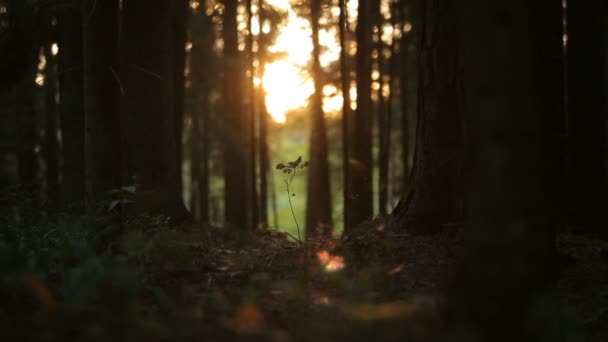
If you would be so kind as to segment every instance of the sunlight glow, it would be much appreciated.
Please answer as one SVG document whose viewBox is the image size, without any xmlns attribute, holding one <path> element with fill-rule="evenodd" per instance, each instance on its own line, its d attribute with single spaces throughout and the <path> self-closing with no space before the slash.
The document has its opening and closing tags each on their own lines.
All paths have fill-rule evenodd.
<svg viewBox="0 0 608 342">
<path fill-rule="evenodd" d="M 308 99 L 314 92 L 314 85 L 311 79 L 303 75 L 301 69 L 292 63 L 280 60 L 272 63 L 266 66 L 265 72 L 262 81 L 263 87 L 266 93 L 266 103 L 268 111 L 275 121 L 283 124 L 286 120 L 286 112 L 296 109 L 308 103 Z"/>
<path fill-rule="evenodd" d="M 310 65 L 313 48 L 311 24 L 309 20 L 298 15 L 291 6 L 288 0 L 271 0 L 270 4 L 276 7 L 288 11 L 287 16 L 283 23 L 278 27 L 279 31 L 275 42 L 267 50 L 279 58 L 266 65 L 264 74 L 262 78 L 262 84 L 266 94 L 266 103 L 269 113 L 277 123 L 285 123 L 287 112 L 304 107 L 308 104 L 308 99 L 314 92 L 314 84 L 308 70 Z M 339 59 L 340 55 L 340 46 L 338 40 L 338 29 L 333 27 L 328 29 L 321 29 L 319 33 L 319 39 L 322 50 L 320 61 L 322 67 L 326 68 Z M 341 95 L 336 91 L 332 91 L 330 95 L 325 95 L 323 108 L 326 113 L 339 111 L 341 107 Z M 270 26 L 265 23 L 262 27 L 262 32 L 270 32 Z M 256 29 L 252 26 L 255 35 Z"/>
<path fill-rule="evenodd" d="M 345 266 L 344 259 L 342 256 L 334 255 L 330 254 L 328 251 L 324 250 L 318 252 L 317 255 L 319 261 L 323 267 L 327 272 L 334 272 L 342 270 Z"/>
</svg>

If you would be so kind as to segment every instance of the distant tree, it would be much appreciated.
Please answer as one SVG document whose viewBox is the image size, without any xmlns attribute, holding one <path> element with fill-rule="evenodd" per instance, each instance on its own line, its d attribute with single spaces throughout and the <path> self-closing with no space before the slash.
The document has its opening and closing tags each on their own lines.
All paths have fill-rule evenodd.
<svg viewBox="0 0 608 342">
<path fill-rule="evenodd" d="M 465 250 L 455 281 L 450 288 L 450 298 L 454 322 L 460 331 L 471 327 L 478 336 L 463 340 L 498 341 L 541 341 L 550 330 L 529 323 L 532 315 L 546 312 L 532 311 L 533 305 L 555 282 L 555 203 L 551 197 L 557 195 L 559 189 L 550 175 L 558 161 L 553 152 L 558 147 L 548 133 L 562 99 L 560 37 L 560 1 L 552 0 L 533 1 L 517 0 L 506 2 L 478 0 L 457 3 L 462 10 L 464 80 L 466 111 L 468 125 L 466 206 L 469 220 L 465 237 Z"/>
<path fill-rule="evenodd" d="M 371 88 L 371 72 L 372 34 L 371 18 L 372 10 L 370 1 L 363 1 L 359 3 L 356 33 L 357 47 L 356 65 L 357 85 L 357 108 L 353 116 L 352 122 L 354 135 L 351 140 L 352 146 L 352 159 L 350 165 L 351 197 L 350 201 L 351 205 L 349 212 L 351 218 L 347 220 L 351 226 L 357 225 L 372 217 L 373 213 L 372 158 L 372 111 Z M 344 228 L 348 230 L 349 226 Z"/>
<path fill-rule="evenodd" d="M 320 63 L 319 22 L 321 14 L 321 0 L 311 0 L 311 21 L 313 46 L 312 63 L 312 71 L 315 87 L 315 91 L 312 97 L 311 113 L 312 111 L 310 141 L 310 164 L 308 173 L 306 219 L 306 234 L 307 238 L 317 237 L 323 234 L 323 227 L 332 227 L 330 181 L 328 155 L 328 146 L 325 117 L 323 109 L 323 100 L 324 74 Z"/>
<path fill-rule="evenodd" d="M 343 217 L 345 229 L 351 226 L 351 218 L 350 213 L 351 209 L 351 198 L 350 157 L 350 109 L 351 104 L 350 93 L 350 77 L 346 44 L 346 39 L 348 28 L 346 19 L 348 15 L 347 11 L 346 0 L 339 0 L 339 9 L 340 7 L 339 22 L 340 62 L 340 70 L 341 88 L 343 97 L 342 110 L 341 130 L 342 136 L 342 155 L 343 177 Z"/>
<path fill-rule="evenodd" d="M 61 97 L 59 107 L 61 123 L 63 164 L 62 173 L 62 202 L 70 207 L 83 208 L 85 197 L 85 144 L 83 89 L 83 33 L 82 17 L 79 8 L 66 6 L 58 10 L 57 23 L 57 35 L 59 48 L 58 61 L 59 90 Z"/>
<path fill-rule="evenodd" d="M 209 224 L 209 170 L 209 146 L 210 142 L 209 135 L 209 123 L 210 109 L 209 96 L 211 84 L 211 75 L 213 56 L 211 49 L 213 41 L 213 32 L 211 28 L 211 19 L 201 10 L 191 14 L 191 24 L 192 48 L 190 54 L 190 75 L 191 85 L 189 89 L 189 94 L 192 102 L 189 109 L 192 116 L 191 161 L 192 183 L 191 212 L 203 224 Z"/>
<path fill-rule="evenodd" d="M 568 94 L 569 150 L 568 148 L 570 191 L 570 223 L 580 231 L 589 233 L 606 232 L 604 228 L 606 221 L 605 215 L 607 202 L 605 198 L 606 190 L 606 122 L 608 115 L 606 98 L 607 94 L 606 55 L 606 13 L 608 6 L 604 0 L 595 0 L 591 1 L 568 1 L 567 8 L 567 54 Z"/>
<path fill-rule="evenodd" d="M 83 0 L 82 13 L 83 26 L 84 94 L 85 126 L 85 158 L 87 185 L 87 197 L 89 204 L 93 204 L 104 197 L 107 191 L 115 189 L 121 185 L 121 127 L 119 107 L 119 98 L 122 86 L 118 76 L 118 28 L 119 0 L 107 0 L 103 1 L 89 0 Z"/>
<path fill-rule="evenodd" d="M 257 228 L 260 224 L 260 216 L 258 191 L 257 186 L 258 182 L 257 171 L 258 160 L 257 155 L 258 146 L 257 141 L 257 120 L 258 103 L 254 81 L 255 73 L 254 60 L 255 56 L 254 45 L 254 36 L 252 32 L 252 26 L 254 18 L 252 0 L 246 0 L 247 26 L 245 52 L 247 69 L 246 72 L 244 93 L 246 97 L 246 104 L 244 114 L 246 120 L 245 124 L 249 150 L 247 154 L 248 170 L 248 191 L 249 205 L 251 209 L 251 220 L 250 227 Z"/>
<path fill-rule="evenodd" d="M 222 134 L 224 166 L 225 194 L 225 219 L 227 224 L 243 229 L 249 229 L 249 212 L 247 204 L 247 183 L 243 173 L 247 173 L 246 153 L 247 153 L 245 136 L 246 137 L 242 110 L 243 86 L 244 73 L 242 67 L 241 56 L 238 50 L 237 11 L 238 0 L 225 0 L 224 5 L 222 32 L 223 38 L 223 76 L 222 87 L 223 121 L 224 125 Z"/>
<path fill-rule="evenodd" d="M 392 56 L 387 57 L 385 52 L 390 51 L 387 43 L 382 40 L 383 32 L 383 28 L 386 22 L 381 11 L 381 1 L 374 0 L 375 24 L 376 29 L 375 40 L 375 52 L 377 64 L 379 88 L 377 91 L 377 111 L 378 145 L 379 149 L 378 156 L 378 210 L 380 215 L 386 215 L 388 210 L 390 153 L 390 148 L 392 119 L 390 106 L 384 93 L 384 86 L 390 84 L 390 73 L 387 67 Z"/>
<path fill-rule="evenodd" d="M 181 142 L 178 134 L 181 130 L 176 109 L 184 106 L 179 104 L 183 99 L 183 79 L 175 74 L 183 72 L 183 51 L 186 43 L 176 44 L 175 39 L 182 36 L 175 32 L 175 27 L 184 28 L 174 23 L 174 17 L 183 10 L 175 1 L 166 0 L 155 2 L 153 6 L 147 0 L 128 0 L 122 4 L 121 45 L 121 69 L 119 82 L 123 88 L 121 107 L 124 124 L 124 136 L 126 155 L 124 159 L 129 177 L 128 181 L 141 185 L 141 194 L 147 198 L 141 201 L 141 206 L 138 210 L 165 214 L 177 220 L 185 218 L 186 214 L 181 195 L 181 167 L 177 152 Z"/>
<path fill-rule="evenodd" d="M 57 61 L 56 55 L 53 52 L 53 44 L 57 44 L 57 31 L 56 33 L 57 20 L 54 15 L 49 15 L 45 17 L 47 35 L 44 38 L 42 47 L 46 63 L 45 67 L 44 82 L 44 96 L 45 100 L 44 121 L 44 134 L 43 154 L 45 165 L 46 191 L 46 206 L 55 207 L 59 205 L 60 191 L 59 177 L 60 167 L 60 155 L 58 133 L 59 133 L 58 100 L 59 93 L 57 76 L 58 72 Z"/>
<path fill-rule="evenodd" d="M 420 8 L 420 20 L 418 52 L 418 112 L 414 164 L 409 181 L 408 192 L 401 200 L 393 212 L 393 217 L 399 225 L 406 226 L 413 231 L 428 232 L 439 230 L 443 224 L 462 219 L 462 203 L 461 192 L 463 152 L 463 138 L 460 96 L 462 88 L 461 74 L 462 70 L 459 57 L 460 50 L 457 27 L 457 20 L 451 13 L 456 10 L 450 0 L 443 2 L 424 2 Z"/>
<path fill-rule="evenodd" d="M 40 192 L 39 183 L 40 181 L 39 176 L 40 168 L 38 156 L 37 147 L 40 143 L 40 117 L 33 106 L 37 95 L 35 79 L 36 76 L 35 69 L 32 65 L 32 67 L 18 84 L 16 90 L 15 106 L 18 132 L 17 137 L 18 137 L 17 152 L 19 182 L 23 190 L 31 195 L 32 199 L 39 200 Z M 29 53 L 34 55 L 34 48 Z"/>
<path fill-rule="evenodd" d="M 179 192 L 183 193 L 182 184 L 183 184 L 181 171 L 183 158 L 182 153 L 184 147 L 182 143 L 184 122 L 185 92 L 185 74 L 186 48 L 187 34 L 189 23 L 189 18 L 190 0 L 175 0 L 170 3 L 171 23 L 170 28 L 173 36 L 172 41 L 174 43 L 171 55 L 170 67 L 175 68 L 172 72 L 174 77 L 173 102 L 173 107 L 175 126 L 175 136 L 177 140 L 176 146 L 175 162 L 177 163 Z"/>
<path fill-rule="evenodd" d="M 343 96 L 342 107 L 341 133 L 342 135 L 342 154 L 343 176 L 343 219 L 345 228 L 351 226 L 350 220 L 352 219 L 350 212 L 352 208 L 351 200 L 352 196 L 351 160 L 352 150 L 351 142 L 352 138 L 352 116 L 350 90 L 351 84 L 349 57 L 347 49 L 347 38 L 350 32 L 347 21 L 348 15 L 348 9 L 346 4 L 346 0 L 339 0 L 339 4 L 340 11 L 338 23 L 339 27 L 340 59 L 340 87 Z"/>
</svg>

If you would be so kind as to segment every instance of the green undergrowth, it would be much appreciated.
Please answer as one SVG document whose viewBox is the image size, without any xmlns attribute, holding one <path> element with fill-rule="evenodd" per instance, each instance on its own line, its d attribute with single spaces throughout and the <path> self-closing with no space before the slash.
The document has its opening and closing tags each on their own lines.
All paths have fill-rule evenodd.
<svg viewBox="0 0 608 342">
<path fill-rule="evenodd" d="M 442 332 L 440 284 L 460 253 L 460 241 L 452 233 L 429 236 L 411 236 L 381 219 L 370 222 L 342 239 L 308 240 L 301 246 L 279 230 L 250 232 L 218 227 L 205 227 L 192 223 L 173 226 L 167 217 L 156 215 L 139 215 L 117 219 L 116 215 L 32 214 L 27 209 L 14 208 L 3 212 L 0 221 L 0 340 L 79 341 L 133 340 L 252 341 L 439 341 Z M 551 315 L 560 311 L 552 301 L 542 301 L 534 313 L 535 326 L 553 325 L 552 331 L 558 331 L 577 320 Z M 593 324 L 600 325 L 601 317 L 595 314 Z"/>
</svg>

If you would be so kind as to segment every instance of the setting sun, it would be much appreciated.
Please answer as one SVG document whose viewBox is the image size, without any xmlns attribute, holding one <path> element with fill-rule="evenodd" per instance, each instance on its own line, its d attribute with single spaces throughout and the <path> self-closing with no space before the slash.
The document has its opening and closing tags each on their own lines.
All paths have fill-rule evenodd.
<svg viewBox="0 0 608 342">
<path fill-rule="evenodd" d="M 269 113 L 276 122 L 285 123 L 287 112 L 307 106 L 309 97 L 315 92 L 314 84 L 308 70 L 311 59 L 313 46 L 310 21 L 298 15 L 290 5 L 288 0 L 274 0 L 269 3 L 278 9 L 287 11 L 287 16 L 283 23 L 278 27 L 279 32 L 275 42 L 268 48 L 269 52 L 281 56 L 279 59 L 267 64 L 261 82 L 266 95 L 266 105 Z M 329 30 L 321 29 L 319 37 L 323 51 L 320 57 L 321 67 L 327 67 L 339 59 L 340 45 L 337 39 L 337 30 L 333 28 Z M 335 112 L 341 110 L 342 94 L 336 87 L 324 89 L 324 103 L 323 108 L 326 113 Z"/>
</svg>

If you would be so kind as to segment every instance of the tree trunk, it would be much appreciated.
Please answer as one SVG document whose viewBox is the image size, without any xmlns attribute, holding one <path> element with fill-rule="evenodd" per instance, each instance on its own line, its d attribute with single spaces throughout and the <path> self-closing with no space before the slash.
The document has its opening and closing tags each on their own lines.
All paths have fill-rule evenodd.
<svg viewBox="0 0 608 342">
<path fill-rule="evenodd" d="M 378 159 L 378 213 L 383 216 L 387 214 L 389 182 L 390 150 L 390 137 L 391 133 L 389 117 L 388 115 L 389 111 L 386 97 L 384 95 L 384 87 L 387 74 L 386 61 L 384 50 L 388 47 L 382 40 L 382 32 L 385 21 L 381 12 L 381 1 L 374 2 L 376 16 L 375 25 L 378 29 L 376 34 L 377 38 L 376 46 L 377 54 L 377 60 L 379 75 L 378 103 L 377 119 L 378 131 L 378 144 L 379 148 Z"/>
<path fill-rule="evenodd" d="M 84 208 L 85 196 L 85 130 L 83 96 L 83 54 L 82 19 L 78 9 L 70 8 L 64 8 L 58 14 L 58 43 L 61 50 L 58 55 L 59 85 L 61 98 L 59 108 L 61 121 L 63 162 L 62 179 L 62 201 L 64 205 L 78 210 Z"/>
<path fill-rule="evenodd" d="M 28 73 L 29 77 L 25 77 L 17 86 L 15 101 L 19 142 L 17 146 L 18 177 L 22 192 L 35 202 L 35 206 L 37 206 L 40 198 L 39 189 L 39 166 L 38 155 L 36 149 L 40 142 L 39 118 L 34 108 L 34 101 L 36 92 L 34 80 L 35 75 L 32 70 Z"/>
<path fill-rule="evenodd" d="M 420 36 L 418 70 L 418 113 L 414 162 L 407 194 L 400 202 L 393 213 L 393 218 L 397 224 L 418 233 L 427 233 L 440 230 L 444 225 L 462 219 L 461 186 L 463 151 L 463 134 L 460 110 L 461 72 L 458 55 L 460 50 L 458 41 L 456 19 L 451 13 L 456 9 L 449 7 L 451 2 L 424 2 L 421 8 L 422 19 L 419 30 Z"/>
<path fill-rule="evenodd" d="M 451 288 L 450 302 L 454 321 L 461 330 L 465 323 L 477 336 L 465 340 L 494 341 L 535 341 L 552 340 L 542 335 L 551 329 L 539 329 L 529 321 L 533 304 L 555 280 L 555 235 L 553 227 L 557 208 L 551 198 L 557 190 L 551 177 L 547 177 L 558 162 L 555 151 L 560 149 L 549 137 L 548 131 L 562 97 L 559 35 L 554 34 L 560 27 L 560 0 L 531 1 L 521 0 L 506 2 L 479 0 L 469 0 L 464 4 L 459 3 L 465 14 L 461 22 L 464 32 L 463 49 L 468 136 L 468 178 L 466 202 L 469 220 L 465 240 L 466 251 Z"/>
<path fill-rule="evenodd" d="M 372 171 L 373 167 L 372 154 L 372 112 L 371 89 L 371 45 L 372 33 L 370 20 L 371 6 L 371 1 L 363 1 L 359 3 L 357 29 L 356 27 L 357 47 L 356 67 L 357 81 L 357 108 L 353 119 L 354 131 L 351 170 L 351 183 L 352 193 L 349 225 L 354 226 L 372 218 L 373 213 L 373 202 Z M 350 227 L 346 227 L 345 232 Z"/>
<path fill-rule="evenodd" d="M 344 231 L 348 231 L 347 227 L 351 227 L 350 217 L 351 205 L 351 189 L 352 187 L 350 179 L 350 144 L 349 139 L 350 133 L 350 127 L 349 123 L 351 101 L 350 96 L 350 76 L 348 62 L 348 57 L 346 49 L 346 36 L 348 29 L 346 19 L 348 15 L 347 11 L 346 0 L 339 0 L 340 13 L 339 15 L 340 53 L 340 68 L 341 88 L 343 97 L 341 129 L 342 137 L 342 155 L 343 177 L 343 208 Z"/>
<path fill-rule="evenodd" d="M 243 73 L 241 59 L 238 49 L 237 18 L 237 0 L 226 0 L 223 19 L 223 36 L 224 44 L 223 59 L 224 77 L 222 87 L 222 96 L 224 116 L 223 139 L 225 191 L 225 219 L 227 224 L 242 229 L 249 229 L 248 224 L 249 211 L 247 205 L 247 197 L 243 195 L 247 190 L 247 183 L 243 173 L 247 173 L 246 154 L 245 126 L 243 128 L 242 97 Z"/>
<path fill-rule="evenodd" d="M 254 59 L 252 25 L 253 18 L 252 5 L 252 0 L 246 0 L 247 21 L 246 52 L 246 66 L 248 73 L 245 78 L 246 82 L 246 89 L 245 93 L 247 97 L 245 114 L 246 118 L 247 135 L 249 143 L 248 164 L 248 192 L 251 210 L 251 227 L 255 229 L 260 226 L 260 215 L 258 202 L 257 179 L 257 147 L 256 124 L 257 99 L 254 81 L 255 69 L 253 63 Z"/>
<path fill-rule="evenodd" d="M 107 191 L 115 189 L 121 185 L 121 140 L 120 136 L 121 126 L 119 108 L 119 97 L 121 85 L 117 77 L 118 55 L 118 24 L 119 0 L 98 1 L 94 0 L 84 0 L 82 9 L 83 27 L 84 90 L 85 132 L 85 156 L 87 187 L 86 186 L 88 204 L 91 205 L 105 197 Z"/>
<path fill-rule="evenodd" d="M 176 154 L 174 159 L 177 164 L 178 176 L 178 182 L 180 197 L 183 192 L 182 168 L 183 154 L 183 148 L 182 144 L 184 120 L 185 86 L 185 77 L 186 45 L 189 17 L 188 13 L 190 0 L 173 0 L 171 3 L 171 13 L 173 41 L 174 46 L 172 52 L 171 61 L 169 62 L 174 69 L 172 72 L 174 79 L 173 107 L 175 123 Z"/>
<path fill-rule="evenodd" d="M 47 22 L 49 35 L 46 38 L 44 49 L 44 55 L 46 60 L 44 92 L 45 96 L 45 134 L 44 153 L 46 184 L 46 204 L 49 208 L 58 207 L 59 194 L 60 190 L 59 176 L 60 160 L 60 153 L 58 137 L 58 87 L 57 76 L 58 72 L 56 56 L 52 53 L 52 44 L 56 41 L 54 24 L 52 24 L 53 18 L 48 18 Z"/>
<path fill-rule="evenodd" d="M 325 118 L 322 106 L 323 98 L 324 75 L 319 60 L 320 53 L 319 36 L 319 20 L 321 13 L 320 0 L 311 0 L 311 20 L 313 47 L 313 75 L 315 86 L 311 109 L 312 114 L 310 140 L 310 163 L 308 173 L 306 219 L 306 238 L 320 237 L 330 232 L 333 227 L 331 204 L 330 181 L 328 157 L 328 147 Z"/>
<path fill-rule="evenodd" d="M 125 123 L 125 132 L 124 136 L 127 155 L 124 160 L 128 166 L 129 181 L 141 185 L 141 195 L 148 198 L 136 204 L 136 212 L 148 212 L 165 214 L 178 221 L 187 217 L 181 196 L 181 167 L 177 161 L 176 152 L 182 143 L 177 135 L 177 121 L 176 104 L 181 98 L 182 92 L 176 91 L 177 73 L 183 73 L 181 58 L 175 57 L 182 52 L 176 52 L 175 33 L 172 29 L 174 9 L 174 1 L 164 0 L 151 5 L 145 0 L 130 0 L 123 3 L 123 23 L 121 29 L 121 81 L 124 87 L 121 110 Z M 178 49 L 183 52 L 184 44 Z"/>
<path fill-rule="evenodd" d="M 606 51 L 604 34 L 605 14 L 608 7 L 604 0 L 594 0 L 590 1 L 568 1 L 567 13 L 568 41 L 567 49 L 568 67 L 568 118 L 570 131 L 569 138 L 569 175 L 571 186 L 569 198 L 571 210 L 569 222 L 580 232 L 600 233 L 605 225 L 606 199 L 605 201 L 606 181 L 605 153 L 606 149 L 606 120 L 607 116 L 606 101 Z"/>
<path fill-rule="evenodd" d="M 192 203 L 191 210 L 203 225 L 209 225 L 209 113 L 211 108 L 209 102 L 209 91 L 210 83 L 209 78 L 211 58 L 212 35 L 210 18 L 203 13 L 199 12 L 192 15 L 191 33 L 193 38 L 190 62 L 191 78 L 190 97 L 195 100 L 190 109 L 193 123 L 192 134 L 192 188 Z"/>
</svg>

